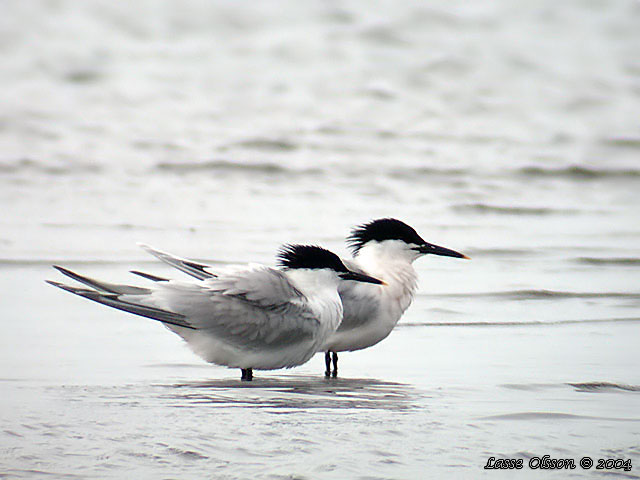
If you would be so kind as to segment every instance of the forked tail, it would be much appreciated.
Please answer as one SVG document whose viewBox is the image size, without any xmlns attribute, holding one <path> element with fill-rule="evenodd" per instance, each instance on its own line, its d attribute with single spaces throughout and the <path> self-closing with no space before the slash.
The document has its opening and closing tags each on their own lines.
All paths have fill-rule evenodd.
<svg viewBox="0 0 640 480">
<path fill-rule="evenodd" d="M 127 285 L 115 284 L 105 282 L 86 277 L 59 266 L 53 267 L 65 275 L 89 287 L 85 288 L 76 287 L 53 281 L 47 280 L 47 283 L 77 295 L 113 308 L 156 320 L 160 322 L 185 328 L 194 329 L 183 315 L 140 303 L 136 301 L 136 297 L 142 298 L 153 293 L 151 289 Z"/>
</svg>

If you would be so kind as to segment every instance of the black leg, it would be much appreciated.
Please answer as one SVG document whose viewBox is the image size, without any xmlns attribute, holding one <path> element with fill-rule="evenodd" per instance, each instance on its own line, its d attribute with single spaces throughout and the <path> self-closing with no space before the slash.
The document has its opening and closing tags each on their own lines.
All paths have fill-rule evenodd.
<svg viewBox="0 0 640 480">
<path fill-rule="evenodd" d="M 249 368 L 245 369 L 241 369 L 241 380 L 246 381 L 250 381 L 253 379 L 253 375 L 252 368 Z"/>
<path fill-rule="evenodd" d="M 331 352 L 329 351 L 328 350 L 325 354 L 325 363 L 326 367 L 325 374 L 326 377 L 330 377 L 331 373 Z"/>
<path fill-rule="evenodd" d="M 332 375 L 334 378 L 337 377 L 338 371 L 338 356 L 337 352 L 332 352 L 333 360 L 333 370 Z"/>
</svg>

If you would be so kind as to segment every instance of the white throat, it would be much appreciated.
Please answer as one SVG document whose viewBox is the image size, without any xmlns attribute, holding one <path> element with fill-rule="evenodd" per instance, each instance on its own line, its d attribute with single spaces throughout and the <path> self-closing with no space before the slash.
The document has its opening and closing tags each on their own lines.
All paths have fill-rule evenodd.
<svg viewBox="0 0 640 480">
<path fill-rule="evenodd" d="M 337 289 L 340 279 L 335 271 L 328 269 L 289 269 L 285 272 L 296 288 L 308 298 L 316 296 L 323 296 L 333 300 L 338 297 Z"/>
<path fill-rule="evenodd" d="M 369 274 L 386 282 L 387 286 L 383 290 L 398 300 L 403 312 L 410 304 L 417 289 L 417 274 L 411 263 L 422 255 L 413 250 L 404 242 L 397 240 L 387 240 L 382 242 L 370 241 L 361 248 L 355 258 L 356 263 Z"/>
</svg>

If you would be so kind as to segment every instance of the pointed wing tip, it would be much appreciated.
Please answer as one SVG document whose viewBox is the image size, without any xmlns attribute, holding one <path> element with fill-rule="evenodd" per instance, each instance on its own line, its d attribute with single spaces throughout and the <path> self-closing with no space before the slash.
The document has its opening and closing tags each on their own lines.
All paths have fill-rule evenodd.
<svg viewBox="0 0 640 480">
<path fill-rule="evenodd" d="M 76 293 L 77 295 L 77 291 L 74 288 L 56 281 L 49 280 L 45 280 L 45 282 L 51 285 L 71 293 Z"/>
<path fill-rule="evenodd" d="M 146 252 L 158 258 L 162 258 L 161 257 L 166 254 L 164 252 L 153 247 L 145 243 L 141 242 L 137 242 L 137 246 L 144 250 Z"/>
<path fill-rule="evenodd" d="M 66 268 L 57 265 L 53 265 L 54 268 L 64 275 L 75 280 L 86 284 L 86 278 Z"/>
<path fill-rule="evenodd" d="M 154 282 L 165 282 L 169 281 L 169 279 L 150 274 L 136 270 L 131 270 L 128 272 Z"/>
<path fill-rule="evenodd" d="M 52 265 L 53 267 L 54 268 L 64 275 L 71 278 L 75 280 L 78 280 L 79 275 L 72 271 L 64 267 L 63 267 L 56 265 Z"/>
<path fill-rule="evenodd" d="M 144 250 L 149 253 L 159 252 L 160 251 L 150 245 L 143 242 L 136 242 L 136 245 L 140 248 Z"/>
<path fill-rule="evenodd" d="M 146 243 L 142 242 L 136 242 L 137 246 L 142 249 L 146 252 L 152 255 L 157 257 L 159 253 L 162 253 L 160 251 Z"/>
</svg>

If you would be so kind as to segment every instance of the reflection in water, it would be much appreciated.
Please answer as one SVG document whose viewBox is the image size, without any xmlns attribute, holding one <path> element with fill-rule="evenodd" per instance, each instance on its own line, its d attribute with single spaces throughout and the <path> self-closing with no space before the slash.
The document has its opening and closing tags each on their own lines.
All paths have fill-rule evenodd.
<svg viewBox="0 0 640 480">
<path fill-rule="evenodd" d="M 207 404 L 229 407 L 255 407 L 282 410 L 315 409 L 379 409 L 399 411 L 413 409 L 417 404 L 418 400 L 425 397 L 409 385 L 372 379 L 358 379 L 306 377 L 296 376 L 280 376 L 276 378 L 258 378 L 250 382 L 241 382 L 235 379 L 226 379 L 176 384 L 163 386 L 172 392 L 162 395 L 163 398 L 177 401 L 173 406 L 184 407 Z"/>
</svg>

